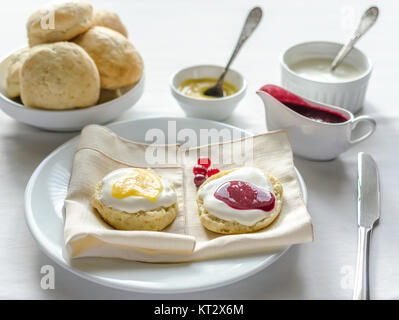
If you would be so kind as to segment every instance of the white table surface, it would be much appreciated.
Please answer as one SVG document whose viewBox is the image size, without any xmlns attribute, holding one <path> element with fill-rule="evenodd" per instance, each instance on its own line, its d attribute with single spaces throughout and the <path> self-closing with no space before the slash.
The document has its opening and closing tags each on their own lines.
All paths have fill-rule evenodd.
<svg viewBox="0 0 399 320">
<path fill-rule="evenodd" d="M 308 207 L 313 219 L 315 230 L 315 243 L 293 246 L 283 257 L 270 267 L 249 278 L 228 286 L 202 292 L 180 295 L 152 295 L 119 291 L 88 282 L 64 270 L 45 256 L 35 243 L 24 221 L 24 192 L 25 186 L 35 167 L 55 148 L 77 134 L 45 132 L 19 123 L 0 112 L 0 299 L 260 299 L 351 299 L 351 273 L 355 264 L 357 243 L 356 220 L 356 198 L 357 152 L 362 151 L 370 153 L 379 165 L 382 187 L 382 218 L 372 237 L 371 254 L 371 296 L 376 299 L 399 299 L 399 208 L 398 193 L 399 125 L 398 90 L 399 46 L 394 30 L 399 30 L 399 21 L 396 15 L 399 5 L 397 0 L 376 1 L 382 12 L 376 26 L 359 42 L 358 47 L 369 55 L 375 65 L 363 113 L 375 116 L 379 126 L 373 136 L 330 162 L 317 162 L 295 159 L 295 164 L 302 174 L 308 186 L 309 198 Z M 146 90 L 138 104 L 119 119 L 134 119 L 151 116 L 184 116 L 169 92 L 168 79 L 171 73 L 184 66 L 202 63 L 224 64 L 234 45 L 247 12 L 253 5 L 261 5 L 265 11 L 262 23 L 232 66 L 244 74 L 249 84 L 247 95 L 227 123 L 256 132 L 265 131 L 263 104 L 253 92 L 264 83 L 279 83 L 279 56 L 283 49 L 298 42 L 313 40 L 328 40 L 340 42 L 347 38 L 361 13 L 369 6 L 376 3 L 362 0 L 309 1 L 230 1 L 180 1 L 176 0 L 162 1 L 104 1 L 90 1 L 98 8 L 107 8 L 118 12 L 127 26 L 132 41 L 143 55 L 146 66 Z M 25 22 L 29 14 L 45 1 L 10 0 L 2 5 L 0 20 L 0 56 L 26 44 Z M 41 267 L 48 264 L 55 267 L 55 289 L 45 290 L 40 288 Z"/>
</svg>

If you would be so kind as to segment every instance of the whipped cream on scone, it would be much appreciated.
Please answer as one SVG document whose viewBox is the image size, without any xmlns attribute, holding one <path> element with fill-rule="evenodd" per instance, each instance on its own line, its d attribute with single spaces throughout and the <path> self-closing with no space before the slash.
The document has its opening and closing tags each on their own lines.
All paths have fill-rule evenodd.
<svg viewBox="0 0 399 320">
<path fill-rule="evenodd" d="M 149 211 L 163 207 L 166 208 L 171 206 L 176 203 L 177 197 L 175 190 L 170 182 L 149 170 L 133 168 L 123 168 L 111 172 L 102 179 L 102 187 L 100 197 L 101 202 L 107 206 L 117 210 L 132 213 L 143 211 Z"/>
<path fill-rule="evenodd" d="M 216 197 L 215 194 L 217 190 L 227 183 L 235 182 L 236 184 L 241 182 L 248 183 L 249 186 L 255 186 L 270 193 L 272 197 L 275 197 L 273 184 L 265 172 L 257 168 L 249 167 L 244 167 L 232 171 L 215 179 L 211 179 L 201 186 L 198 192 L 198 196 L 202 199 L 204 208 L 213 216 L 226 221 L 234 221 L 245 226 L 253 226 L 258 222 L 272 215 L 276 214 L 276 210 L 280 210 L 281 205 L 273 205 L 271 210 L 267 211 L 261 208 L 249 209 L 237 209 Z M 278 198 L 276 201 L 280 201 Z"/>
<path fill-rule="evenodd" d="M 151 169 L 131 168 L 122 168 L 111 172 L 96 184 L 91 200 L 92 206 L 109 225 L 119 230 L 142 230 L 161 231 L 173 222 L 178 213 L 177 196 L 173 183 L 163 178 Z"/>
</svg>

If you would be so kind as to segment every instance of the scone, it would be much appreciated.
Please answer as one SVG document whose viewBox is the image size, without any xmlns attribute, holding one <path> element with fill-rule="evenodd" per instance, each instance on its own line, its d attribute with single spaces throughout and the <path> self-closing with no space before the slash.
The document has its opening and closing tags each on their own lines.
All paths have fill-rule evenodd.
<svg viewBox="0 0 399 320">
<path fill-rule="evenodd" d="M 93 26 L 101 26 L 109 28 L 116 31 L 120 33 L 126 37 L 128 37 L 128 33 L 126 28 L 119 18 L 118 14 L 105 10 L 101 9 L 99 10 L 94 10 L 93 19 Z"/>
<path fill-rule="evenodd" d="M 69 1 L 60 3 L 58 2 L 51 3 L 34 12 L 29 18 L 26 26 L 27 30 L 29 45 L 33 46 L 44 43 L 49 43 L 69 40 L 88 30 L 91 26 L 93 21 L 93 8 L 91 4 L 80 1 Z"/>
<path fill-rule="evenodd" d="M 21 99 L 24 105 L 28 107 L 56 110 L 63 110 L 67 109 L 88 107 L 94 105 L 98 101 L 100 93 L 100 80 L 98 71 L 94 62 L 91 58 L 82 48 L 75 44 L 70 42 L 58 42 L 50 44 L 46 44 L 35 47 L 34 49 L 24 62 L 21 69 L 20 78 Z"/>
<path fill-rule="evenodd" d="M 7 96 L 10 98 L 15 98 L 20 96 L 20 74 L 21 68 L 26 58 L 28 57 L 31 50 L 30 48 L 24 48 L 19 50 L 14 53 L 9 57 L 10 61 L 8 68 L 8 72 L 6 81 L 7 85 Z"/>
<path fill-rule="evenodd" d="M 139 53 L 126 37 L 115 31 L 105 27 L 95 26 L 73 41 L 82 47 L 90 55 L 97 65 L 100 74 L 101 82 L 101 88 L 108 89 L 114 89 L 136 83 L 141 78 L 143 70 L 143 62 Z"/>
<path fill-rule="evenodd" d="M 205 228 L 211 231 L 224 234 L 248 233 L 257 231 L 266 227 L 272 223 L 278 216 L 282 207 L 283 188 L 280 182 L 268 173 L 257 168 L 249 167 L 240 168 L 224 171 L 216 174 L 208 178 L 200 187 L 197 192 L 197 203 L 201 222 Z"/>
<path fill-rule="evenodd" d="M 98 101 L 98 105 L 99 104 L 105 103 L 120 97 L 123 93 L 122 94 L 121 89 L 118 88 L 118 89 L 111 90 L 107 89 L 101 89 L 100 92 L 100 97 Z"/>
<path fill-rule="evenodd" d="M 176 216 L 178 211 L 177 204 L 177 196 L 173 184 L 149 169 L 129 168 L 122 168 L 111 172 L 102 179 L 96 186 L 91 202 L 93 206 L 107 223 L 117 229 L 122 230 L 147 230 L 160 231 L 172 223 Z"/>
</svg>

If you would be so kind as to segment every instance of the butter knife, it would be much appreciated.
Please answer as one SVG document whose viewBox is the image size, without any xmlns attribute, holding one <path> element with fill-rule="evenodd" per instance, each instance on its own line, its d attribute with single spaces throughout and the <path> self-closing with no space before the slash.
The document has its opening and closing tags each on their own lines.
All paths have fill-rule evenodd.
<svg viewBox="0 0 399 320">
<path fill-rule="evenodd" d="M 372 157 L 366 153 L 360 152 L 358 155 L 358 246 L 355 281 L 354 286 L 353 300 L 369 300 L 369 248 L 371 232 L 373 227 L 380 217 L 380 186 L 378 169 L 376 164 Z"/>
</svg>

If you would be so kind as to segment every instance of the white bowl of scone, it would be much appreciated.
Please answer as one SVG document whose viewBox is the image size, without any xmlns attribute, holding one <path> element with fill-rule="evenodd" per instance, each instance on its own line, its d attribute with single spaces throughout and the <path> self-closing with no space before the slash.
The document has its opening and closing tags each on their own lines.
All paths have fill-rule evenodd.
<svg viewBox="0 0 399 320">
<path fill-rule="evenodd" d="M 19 121 L 41 128 L 60 131 L 77 130 L 90 123 L 103 124 L 116 118 L 136 103 L 142 95 L 144 87 L 143 61 L 139 52 L 127 38 L 127 30 L 116 13 L 103 10 L 94 10 L 90 3 L 78 1 L 52 3 L 34 12 L 29 18 L 27 24 L 28 46 L 12 53 L 0 63 L 0 106 L 5 113 Z"/>
</svg>

